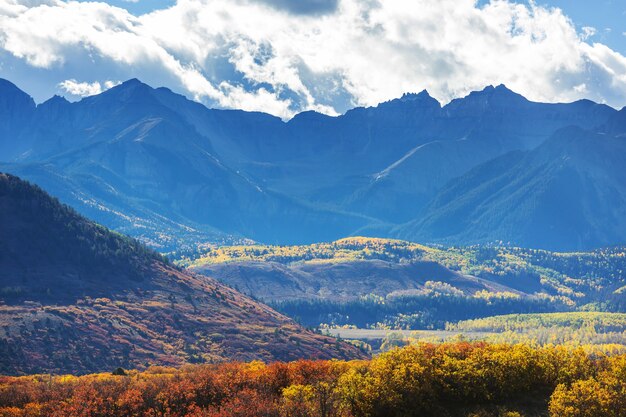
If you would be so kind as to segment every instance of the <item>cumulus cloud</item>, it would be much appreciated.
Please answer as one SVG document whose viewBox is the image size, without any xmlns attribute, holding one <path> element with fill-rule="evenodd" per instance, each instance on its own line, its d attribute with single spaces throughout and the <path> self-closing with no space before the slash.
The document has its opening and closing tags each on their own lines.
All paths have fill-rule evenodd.
<svg viewBox="0 0 626 417">
<path fill-rule="evenodd" d="M 100 82 L 96 81 L 91 83 L 87 82 L 79 82 L 74 79 L 67 79 L 58 84 L 58 87 L 67 93 L 73 96 L 82 97 L 99 94 L 104 91 L 120 84 L 120 81 L 112 81 L 108 80 L 101 84 Z"/>
<path fill-rule="evenodd" d="M 307 0 L 300 2 L 281 0 L 180 0 L 172 7 L 137 17 L 122 9 L 98 2 L 0 0 L 0 51 L 30 66 L 60 76 L 60 81 L 121 79 L 136 77 L 156 85 L 165 85 L 212 106 L 264 111 L 286 118 L 301 110 L 314 110 L 335 115 L 354 105 L 374 105 L 407 92 L 426 89 L 443 103 L 486 85 L 502 83 L 536 101 L 569 101 L 585 97 L 619 107 L 626 104 L 626 58 L 601 43 L 589 43 L 596 30 L 584 27 L 579 33 L 573 23 L 558 9 L 497 0 L 479 7 L 474 0 L 382 0 Z M 93 82 L 66 84 L 67 90 L 92 92 Z M 3 76 L 10 76 L 9 70 L 1 69 Z"/>
</svg>

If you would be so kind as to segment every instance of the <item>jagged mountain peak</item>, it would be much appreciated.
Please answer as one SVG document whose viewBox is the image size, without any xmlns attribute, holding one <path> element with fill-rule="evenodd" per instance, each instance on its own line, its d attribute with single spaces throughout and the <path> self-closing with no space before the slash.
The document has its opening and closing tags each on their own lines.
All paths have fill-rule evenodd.
<svg viewBox="0 0 626 417">
<path fill-rule="evenodd" d="M 36 106 L 34 101 L 31 96 L 30 96 L 13 83 L 5 79 L 0 78 L 0 115 L 3 111 L 7 111 L 11 108 L 15 108 L 18 111 L 29 110 L 33 110 Z"/>
<path fill-rule="evenodd" d="M 472 91 L 465 97 L 452 100 L 446 107 L 453 108 L 461 106 L 468 106 L 482 108 L 494 106 L 505 106 L 514 104 L 527 103 L 528 101 L 525 97 L 511 90 L 503 84 L 500 84 L 496 86 L 490 85 L 479 91 Z"/>
<path fill-rule="evenodd" d="M 55 105 L 53 106 L 55 106 L 72 104 L 64 97 L 56 94 L 54 96 L 42 103 L 37 106 L 38 108 Z"/>
<path fill-rule="evenodd" d="M 432 98 L 432 97 L 426 89 L 425 89 L 418 93 L 406 92 L 400 97 L 401 102 L 402 101 L 412 101 L 422 99 L 428 99 Z"/>
<path fill-rule="evenodd" d="M 425 89 L 418 93 L 405 92 L 401 97 L 390 100 L 379 104 L 376 108 L 393 108 L 411 106 L 411 107 L 428 108 L 441 108 L 441 104 L 434 98 L 430 95 L 426 89 Z"/>
<path fill-rule="evenodd" d="M 37 106 L 36 112 L 39 116 L 37 124 L 39 125 L 43 123 L 51 123 L 58 126 L 62 123 L 62 120 L 67 123 L 67 116 L 71 105 L 73 104 L 63 97 L 58 95 L 55 95 Z"/>
<path fill-rule="evenodd" d="M 5 93 L 9 91 L 19 92 L 25 94 L 22 90 L 13 83 L 10 81 L 6 79 L 0 78 L 0 92 Z"/>
<path fill-rule="evenodd" d="M 121 83 L 109 89 L 108 92 L 132 91 L 138 90 L 145 91 L 150 91 L 154 90 L 152 87 L 136 78 L 132 78 Z"/>
<path fill-rule="evenodd" d="M 288 124 L 303 122 L 321 122 L 327 119 L 333 117 L 313 110 L 307 110 L 309 111 L 304 111 L 297 114 L 291 119 L 289 120 Z"/>
<path fill-rule="evenodd" d="M 55 95 L 46 101 L 47 102 L 60 102 L 69 103 L 69 102 L 65 97 L 58 95 L 55 94 Z"/>
<path fill-rule="evenodd" d="M 87 97 L 81 100 L 81 102 L 86 103 L 98 102 L 102 100 L 114 100 L 117 102 L 126 102 L 132 100 L 141 100 L 139 101 L 154 99 L 153 93 L 155 90 L 150 86 L 142 82 L 136 78 L 132 78 L 103 92 L 103 93 L 93 96 Z"/>
<path fill-rule="evenodd" d="M 151 88 L 148 84 L 144 83 L 137 78 L 132 78 L 125 81 L 118 85 L 111 88 L 111 90 L 116 89 L 124 89 L 142 87 L 142 86 Z"/>
<path fill-rule="evenodd" d="M 4 79 L 0 79 L 0 160 L 5 160 L 6 157 L 13 154 L 12 141 L 15 134 L 15 129 L 27 124 L 32 117 L 36 107 L 36 105 L 32 97 L 25 93 L 14 84 L 9 81 Z"/>
<path fill-rule="evenodd" d="M 490 85 L 479 91 L 473 91 L 464 97 L 455 99 L 443 107 L 444 111 L 451 115 L 474 118 L 489 113 L 495 114 L 514 110 L 527 109 L 533 104 L 523 96 L 509 89 L 505 85 L 501 84 L 497 86 Z"/>
<path fill-rule="evenodd" d="M 484 94 L 492 95 L 496 94 L 503 95 L 510 95 L 521 96 L 521 95 L 508 88 L 505 84 L 502 83 L 495 86 L 490 84 L 481 90 L 473 92 L 474 94 L 481 95 L 486 95 Z"/>
<path fill-rule="evenodd" d="M 139 78 L 133 77 L 121 83 L 120 85 L 129 85 L 138 84 L 142 84 L 147 85 L 138 79 Z"/>
</svg>

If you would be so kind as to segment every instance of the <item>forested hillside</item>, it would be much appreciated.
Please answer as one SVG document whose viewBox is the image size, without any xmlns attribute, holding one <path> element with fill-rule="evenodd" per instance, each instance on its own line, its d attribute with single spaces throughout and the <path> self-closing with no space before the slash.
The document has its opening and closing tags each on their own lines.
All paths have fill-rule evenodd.
<svg viewBox="0 0 626 417">
<path fill-rule="evenodd" d="M 579 310 L 624 311 L 626 297 L 625 286 L 626 258 L 624 248 L 618 247 L 586 252 L 563 253 L 503 246 L 482 246 L 460 247 L 427 246 L 398 240 L 363 238 L 347 238 L 335 242 L 301 246 L 247 246 L 217 247 L 182 259 L 181 263 L 268 302 L 280 310 L 312 327 L 324 323 L 333 325 L 382 326 L 394 328 L 443 328 L 446 322 L 511 313 L 532 313 Z"/>
<path fill-rule="evenodd" d="M 286 317 L 210 278 L 198 276 L 176 268 L 135 240 L 121 236 L 87 220 L 49 196 L 39 188 L 10 175 L 0 174 L 0 372 L 6 374 L 50 372 L 59 373 L 83 373 L 109 370 L 119 366 L 141 368 L 152 364 L 169 365 L 230 360 L 364 357 L 363 353 L 352 346 L 305 330 Z"/>
</svg>

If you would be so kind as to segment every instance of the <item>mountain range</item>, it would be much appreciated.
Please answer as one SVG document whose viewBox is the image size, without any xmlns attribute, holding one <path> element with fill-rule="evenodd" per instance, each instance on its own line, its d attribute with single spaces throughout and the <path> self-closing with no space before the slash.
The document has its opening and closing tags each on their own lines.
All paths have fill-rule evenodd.
<svg viewBox="0 0 626 417">
<path fill-rule="evenodd" d="M 460 245 L 497 242 L 554 250 L 578 250 L 626 243 L 626 183 L 624 176 L 626 112 L 586 100 L 562 104 L 535 103 L 501 85 L 472 93 L 443 106 L 426 92 L 406 95 L 370 108 L 356 108 L 336 117 L 305 111 L 286 122 L 268 114 L 207 108 L 165 88 L 153 88 L 133 79 L 102 93 L 71 103 L 57 96 L 37 106 L 29 96 L 8 81 L 0 81 L 0 169 L 32 181 L 97 222 L 137 238 L 162 251 L 193 249 L 203 243 L 232 243 L 246 239 L 273 244 L 297 244 L 332 240 L 351 235 L 398 237 L 414 241 Z"/>
<path fill-rule="evenodd" d="M 10 175 L 0 173 L 0 333 L 0 370 L 3 374 L 62 373 L 81 373 L 110 371 L 117 367 L 144 368 L 151 365 L 174 366 L 190 363 L 230 360 L 290 360 L 298 358 L 357 358 L 365 355 L 353 346 L 309 331 L 277 312 L 208 277 L 204 277 L 174 267 L 152 250 L 135 240 L 113 232 L 84 218 L 37 187 Z"/>
</svg>

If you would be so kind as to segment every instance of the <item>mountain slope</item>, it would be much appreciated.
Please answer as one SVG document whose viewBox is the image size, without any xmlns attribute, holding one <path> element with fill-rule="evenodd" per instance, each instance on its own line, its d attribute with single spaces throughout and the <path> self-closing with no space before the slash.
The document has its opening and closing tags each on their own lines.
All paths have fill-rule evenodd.
<svg viewBox="0 0 626 417">
<path fill-rule="evenodd" d="M 27 126 L 19 132 L 12 164 L 3 164 L 3 169 L 33 180 L 55 195 L 62 196 L 67 203 L 76 203 L 78 209 L 98 221 L 141 238 L 166 250 L 178 249 L 188 236 L 193 240 L 204 232 L 211 241 L 231 236 L 248 237 L 269 242 L 323 239 L 348 234 L 368 222 L 362 216 L 346 214 L 304 204 L 284 195 L 278 195 L 263 188 L 251 178 L 225 165 L 214 151 L 211 141 L 180 115 L 165 104 L 170 97 L 174 102 L 182 99 L 172 93 L 154 89 L 136 80 L 130 80 L 99 95 L 86 98 L 75 104 L 53 99 L 37 107 Z M 135 217 L 143 227 L 134 229 Z M 182 98 L 186 106 L 193 107 L 192 102 Z M 166 230 L 159 229 L 165 222 Z M 164 235 L 170 229 L 173 235 Z"/>
<path fill-rule="evenodd" d="M 361 354 L 351 346 L 337 343 L 332 339 L 308 332 L 280 314 L 211 279 L 181 271 L 162 261 L 160 257 L 134 240 L 114 233 L 83 218 L 39 189 L 10 175 L 0 174 L 0 339 L 0 372 L 5 373 L 76 372 L 80 373 L 109 370 L 118 367 L 144 367 L 150 364 L 175 365 L 192 362 L 262 359 L 290 359 L 300 357 L 357 357 Z"/>
<path fill-rule="evenodd" d="M 459 265 L 465 263 L 462 257 L 449 256 L 446 250 L 433 248 L 409 242 L 387 239 L 356 237 L 326 243 L 298 246 L 225 246 L 212 249 L 192 261 L 188 261 L 191 270 L 213 277 L 247 294 L 252 294 L 260 299 L 273 302 L 298 300 L 344 302 L 354 301 L 372 294 L 383 297 L 393 294 L 411 293 L 428 287 L 432 281 L 451 286 L 465 295 L 471 295 L 482 291 L 515 293 L 519 291 L 531 294 L 539 288 L 529 285 L 524 288 L 520 282 L 499 283 L 492 275 L 485 279 L 459 272 Z"/>
<path fill-rule="evenodd" d="M 586 100 L 559 104 L 534 103 L 500 85 L 475 92 L 442 106 L 426 92 L 411 94 L 368 108 L 356 108 L 334 118 L 314 112 L 303 112 L 287 122 L 267 114 L 211 109 L 164 88 L 152 88 L 136 80 L 130 80 L 103 93 L 72 104 L 57 96 L 35 107 L 28 95 L 6 82 L 0 86 L 0 113 L 9 121 L 0 127 L 1 159 L 0 169 L 29 179 L 98 222 L 138 238 L 164 252 L 192 249 L 209 241 L 230 244 L 249 238 L 263 243 L 302 244 L 360 234 L 391 236 L 393 229 L 420 216 L 450 181 L 466 174 L 475 167 L 513 151 L 529 151 L 542 144 L 556 131 L 573 125 L 590 131 L 599 126 L 612 136 L 621 125 L 615 109 Z M 471 232 L 459 237 L 461 243 L 481 242 L 488 238 L 510 239 L 499 231 L 486 237 Z M 399 235 L 440 240 L 438 233 L 410 234 Z M 611 200 L 596 200 L 608 210 L 613 208 Z M 589 233 L 580 230 L 581 240 Z"/>
<path fill-rule="evenodd" d="M 436 280 L 453 286 L 468 294 L 473 294 L 479 291 L 513 291 L 509 287 L 458 273 L 432 261 L 418 261 L 407 264 L 400 264 L 379 260 L 354 260 L 339 263 L 307 262 L 291 265 L 269 262 L 235 262 L 200 266 L 192 269 L 196 272 L 217 278 L 221 281 L 245 293 L 267 301 L 303 300 L 352 301 L 371 294 L 381 296 L 424 289 L 428 281 Z"/>
<path fill-rule="evenodd" d="M 31 118 L 36 107 L 33 99 L 8 80 L 0 79 L 0 154 L 6 157 L 14 154 L 14 150 L 17 145 L 15 136 Z"/>
<path fill-rule="evenodd" d="M 436 281 L 450 285 L 467 296 L 484 291 L 513 293 L 530 295 L 539 293 L 571 297 L 569 305 L 605 301 L 612 296 L 624 298 L 626 279 L 622 273 L 626 265 L 625 246 L 587 252 L 560 253 L 542 250 L 500 246 L 438 247 L 421 245 L 405 241 L 389 239 L 354 237 L 327 243 L 299 246 L 223 246 L 210 249 L 194 259 L 182 261 L 193 270 L 205 273 L 266 300 L 305 300 L 326 299 L 334 301 L 350 301 L 365 295 L 387 296 L 394 293 L 411 293 L 424 288 L 426 281 Z"/>
<path fill-rule="evenodd" d="M 603 123 L 616 112 L 607 106 L 583 100 L 567 104 L 552 104 L 532 102 L 501 85 L 472 93 L 461 99 L 456 99 L 442 108 L 440 113 L 431 125 L 430 130 L 423 133 L 427 139 L 378 172 L 372 172 L 367 182 L 355 191 L 343 204 L 351 210 L 374 216 L 393 223 L 402 223 L 413 219 L 432 199 L 448 181 L 464 174 L 475 166 L 513 150 L 529 150 L 539 145 L 559 129 L 570 125 L 590 129 Z"/>
<path fill-rule="evenodd" d="M 463 242 L 487 242 L 499 240 L 522 246 L 550 249 L 577 250 L 618 244 L 626 242 L 626 143 L 625 138 L 587 131 L 577 128 L 568 128 L 560 131 L 534 151 L 512 153 L 484 164 L 448 184 L 437 196 L 420 217 L 397 230 L 398 237 L 444 242 L 452 244 Z"/>
<path fill-rule="evenodd" d="M 352 325 L 362 328 L 390 326 L 395 329 L 443 329 L 446 322 L 504 314 L 536 312 L 567 311 L 577 309 L 597 311 L 623 311 L 626 299 L 624 268 L 626 264 L 624 246 L 590 252 L 558 253 L 541 250 L 499 246 L 441 247 L 426 246 L 400 240 L 354 237 L 333 242 L 299 246 L 223 246 L 210 249 L 197 258 L 183 261 L 193 270 L 207 274 L 248 294 L 253 294 L 288 315 L 308 325 Z"/>
</svg>

